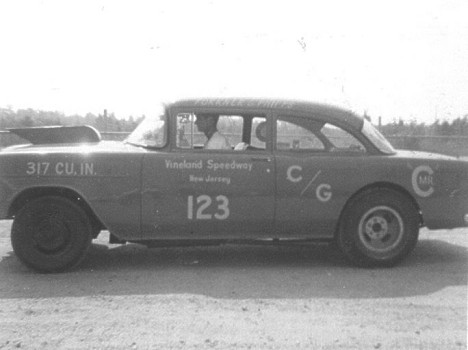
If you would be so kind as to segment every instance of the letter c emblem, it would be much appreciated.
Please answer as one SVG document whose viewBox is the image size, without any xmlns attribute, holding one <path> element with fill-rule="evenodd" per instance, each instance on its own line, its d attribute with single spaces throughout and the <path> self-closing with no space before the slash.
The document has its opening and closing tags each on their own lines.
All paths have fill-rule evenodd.
<svg viewBox="0 0 468 350">
<path fill-rule="evenodd" d="M 295 183 L 299 182 L 303 179 L 301 175 L 293 176 L 293 171 L 298 171 L 300 175 L 301 170 L 302 172 L 302 167 L 297 165 L 291 165 L 287 170 L 287 179 L 292 182 Z"/>
<path fill-rule="evenodd" d="M 434 189 L 432 185 L 432 176 L 434 172 L 429 166 L 422 165 L 417 167 L 413 170 L 412 177 L 412 185 L 415 192 L 415 193 L 421 197 L 427 197 L 434 193 Z M 427 173 L 426 177 L 428 180 L 426 184 L 430 186 L 425 190 L 420 188 L 420 179 L 421 173 Z"/>
</svg>

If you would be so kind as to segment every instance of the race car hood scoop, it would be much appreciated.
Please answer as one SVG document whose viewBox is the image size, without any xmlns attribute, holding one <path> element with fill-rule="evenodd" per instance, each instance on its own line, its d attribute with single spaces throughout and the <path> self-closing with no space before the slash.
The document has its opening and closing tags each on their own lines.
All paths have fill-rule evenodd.
<svg viewBox="0 0 468 350">
<path fill-rule="evenodd" d="M 49 126 L 45 127 L 17 128 L 8 129 L 8 131 L 34 144 L 52 144 L 75 143 L 95 143 L 101 141 L 101 136 L 98 130 L 90 126 Z"/>
</svg>

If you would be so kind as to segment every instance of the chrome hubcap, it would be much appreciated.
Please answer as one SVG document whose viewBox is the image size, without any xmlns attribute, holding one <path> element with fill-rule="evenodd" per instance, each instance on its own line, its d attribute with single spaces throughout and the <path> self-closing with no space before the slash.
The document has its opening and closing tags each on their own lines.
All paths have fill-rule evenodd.
<svg viewBox="0 0 468 350">
<path fill-rule="evenodd" d="M 384 253 L 392 250 L 401 242 L 404 232 L 404 226 L 402 216 L 395 210 L 387 206 L 377 206 L 367 211 L 361 218 L 358 229 L 359 231 L 359 239 L 365 248 L 376 253 Z"/>
<path fill-rule="evenodd" d="M 380 216 L 374 216 L 369 219 L 365 225 L 365 231 L 368 236 L 372 239 L 377 240 L 384 238 L 388 233 L 388 224 L 385 218 L 384 218 Z"/>
</svg>

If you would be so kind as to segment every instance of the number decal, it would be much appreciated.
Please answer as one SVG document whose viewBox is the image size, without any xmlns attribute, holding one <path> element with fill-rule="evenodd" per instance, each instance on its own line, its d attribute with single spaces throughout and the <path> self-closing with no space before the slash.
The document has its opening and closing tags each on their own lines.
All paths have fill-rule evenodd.
<svg viewBox="0 0 468 350">
<path fill-rule="evenodd" d="M 187 216 L 190 221 L 191 220 L 193 219 L 193 197 L 191 194 L 189 197 L 188 195 L 187 209 L 188 207 Z"/>
<path fill-rule="evenodd" d="M 213 215 L 207 212 L 212 205 L 213 201 L 211 197 L 207 195 L 201 195 L 196 198 L 196 204 L 194 203 L 194 199 L 192 195 L 189 195 L 187 202 L 187 218 L 190 220 L 194 219 L 203 220 L 208 220 L 212 219 Z M 224 220 L 228 218 L 230 214 L 229 205 L 229 201 L 227 197 L 223 195 L 220 195 L 216 197 L 217 210 L 214 214 L 214 218 L 220 220 Z"/>
<path fill-rule="evenodd" d="M 230 213 L 228 205 L 229 205 L 229 202 L 227 197 L 223 195 L 220 195 L 216 197 L 216 199 L 218 202 L 218 210 L 223 212 L 221 213 L 223 214 L 215 213 L 214 215 L 216 219 L 223 220 L 228 218 Z"/>
<path fill-rule="evenodd" d="M 26 172 L 28 175 L 32 175 L 34 174 L 36 170 L 35 163 L 33 162 L 29 162 L 27 163 L 27 167 L 28 167 Z"/>
<path fill-rule="evenodd" d="M 31 175 L 47 175 L 50 164 L 49 162 L 29 162 L 28 161 L 27 166 L 26 174 Z"/>
<path fill-rule="evenodd" d="M 197 198 L 197 204 L 201 205 L 199 206 L 196 214 L 196 218 L 202 220 L 209 219 L 207 220 L 212 219 L 212 215 L 204 213 L 205 210 L 211 205 L 212 201 L 212 199 L 207 195 L 202 195 L 198 197 Z"/>
<path fill-rule="evenodd" d="M 48 171 L 50 163 L 48 162 L 44 162 L 42 163 L 45 168 L 44 168 L 43 172 L 44 176 Z"/>
</svg>

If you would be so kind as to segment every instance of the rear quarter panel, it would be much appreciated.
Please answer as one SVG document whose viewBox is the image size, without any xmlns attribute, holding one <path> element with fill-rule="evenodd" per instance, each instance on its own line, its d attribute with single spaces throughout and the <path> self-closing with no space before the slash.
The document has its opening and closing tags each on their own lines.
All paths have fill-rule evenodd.
<svg viewBox="0 0 468 350">
<path fill-rule="evenodd" d="M 460 227 L 464 225 L 463 216 L 466 211 L 467 178 L 466 165 L 456 160 L 442 157 L 387 155 L 360 155 L 332 154 L 326 155 L 294 154 L 283 153 L 277 157 L 277 176 L 276 225 L 283 235 L 298 235 L 302 237 L 329 238 L 333 236 L 344 208 L 354 195 L 367 188 L 391 187 L 406 194 L 422 212 L 425 225 L 431 229 Z"/>
<path fill-rule="evenodd" d="M 447 157 L 441 156 L 405 153 L 392 156 L 369 156 L 363 165 L 372 175 L 373 181 L 380 181 L 396 185 L 404 189 L 414 199 L 422 213 L 425 226 L 432 229 L 460 227 L 464 225 L 463 216 L 468 210 L 467 199 L 468 189 L 467 185 L 468 177 L 468 163 Z"/>
</svg>

